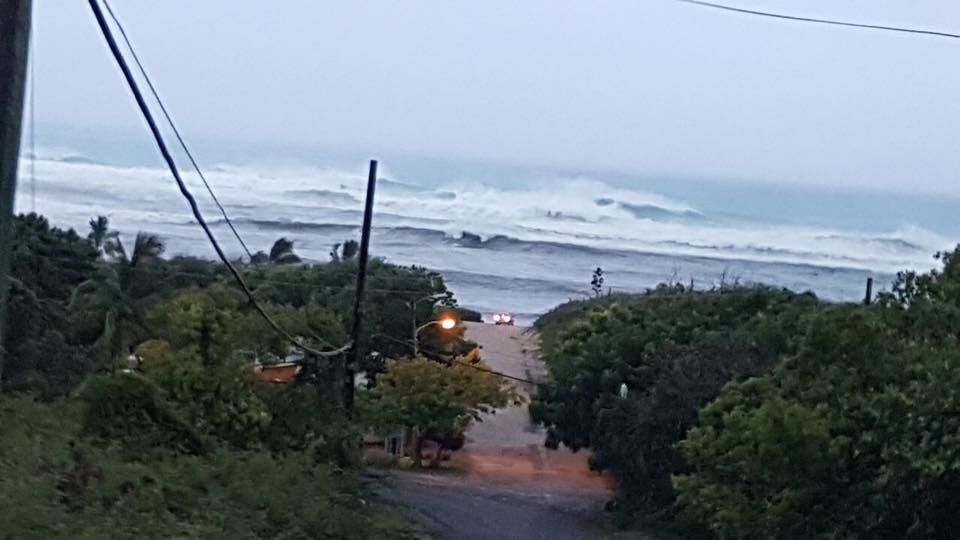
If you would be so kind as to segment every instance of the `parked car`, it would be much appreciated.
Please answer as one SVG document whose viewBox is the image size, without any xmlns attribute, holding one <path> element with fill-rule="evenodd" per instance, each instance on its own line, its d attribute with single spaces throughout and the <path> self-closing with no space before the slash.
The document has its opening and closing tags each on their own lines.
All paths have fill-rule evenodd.
<svg viewBox="0 0 960 540">
<path fill-rule="evenodd" d="M 493 315 L 493 320 L 495 325 L 514 325 L 514 320 L 512 316 L 509 312 L 498 312 Z"/>
</svg>

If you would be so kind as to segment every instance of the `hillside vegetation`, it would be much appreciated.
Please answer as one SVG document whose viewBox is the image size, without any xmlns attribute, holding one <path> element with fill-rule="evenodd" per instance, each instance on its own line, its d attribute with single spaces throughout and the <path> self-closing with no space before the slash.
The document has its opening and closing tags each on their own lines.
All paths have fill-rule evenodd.
<svg viewBox="0 0 960 540">
<path fill-rule="evenodd" d="M 131 241 L 110 230 L 106 218 L 93 219 L 88 237 L 53 227 L 43 218 L 34 214 L 17 217 L 0 399 L 0 538 L 207 537 L 246 538 L 407 538 L 419 535 L 401 516 L 366 493 L 357 479 L 359 429 L 343 415 L 337 362 L 304 354 L 271 329 L 235 285 L 223 264 L 189 258 L 163 258 L 163 239 L 141 232 Z M 303 264 L 293 252 L 293 243 L 282 239 L 256 263 L 237 263 L 260 305 L 290 333 L 317 350 L 344 345 L 354 297 L 357 264 L 346 250 L 327 264 Z M 433 319 L 438 305 L 453 309 L 457 304 L 437 273 L 372 260 L 370 267 L 366 333 L 360 345 L 366 353 L 359 367 L 372 377 L 384 369 L 384 360 L 409 354 L 410 327 Z M 471 348 L 457 332 L 424 331 L 420 345 L 432 354 L 453 356 Z M 253 366 L 295 360 L 302 366 L 296 379 L 282 386 L 255 379 Z"/>
<path fill-rule="evenodd" d="M 533 416 L 549 428 L 548 444 L 591 449 L 594 468 L 611 471 L 619 484 L 615 507 L 625 523 L 654 519 L 669 524 L 685 534 L 737 538 L 808 537 L 945 537 L 959 528 L 960 504 L 954 495 L 960 491 L 960 362 L 957 345 L 960 328 L 960 254 L 942 254 L 943 269 L 926 274 L 900 273 L 891 291 L 872 305 L 825 305 L 811 295 L 760 287 L 727 287 L 703 292 L 664 286 L 642 295 L 607 297 L 562 306 L 538 321 L 552 380 L 531 408 Z"/>
</svg>

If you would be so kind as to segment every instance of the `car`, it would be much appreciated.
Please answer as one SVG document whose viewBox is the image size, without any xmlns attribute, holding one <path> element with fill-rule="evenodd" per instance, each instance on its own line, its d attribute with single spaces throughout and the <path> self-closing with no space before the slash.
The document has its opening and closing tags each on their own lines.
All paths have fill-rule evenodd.
<svg viewBox="0 0 960 540">
<path fill-rule="evenodd" d="M 493 314 L 493 320 L 495 325 L 514 325 L 514 320 L 512 315 L 508 312 L 498 312 Z"/>
</svg>

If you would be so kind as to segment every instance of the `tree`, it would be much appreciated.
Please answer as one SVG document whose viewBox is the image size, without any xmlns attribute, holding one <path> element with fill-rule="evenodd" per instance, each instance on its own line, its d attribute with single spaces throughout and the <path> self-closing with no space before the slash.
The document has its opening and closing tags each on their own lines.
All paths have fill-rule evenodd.
<svg viewBox="0 0 960 540">
<path fill-rule="evenodd" d="M 685 515 L 723 537 L 781 537 L 950 538 L 960 525 L 960 505 L 955 494 L 960 491 L 960 355 L 957 348 L 960 318 L 960 251 L 940 255 L 944 269 L 921 275 L 911 272 L 900 273 L 892 291 L 876 306 L 845 305 L 832 307 L 812 322 L 799 353 L 766 375 L 728 386 L 700 414 L 699 426 L 691 430 L 679 447 L 692 469 L 673 478 L 679 505 Z"/>
<path fill-rule="evenodd" d="M 87 374 L 91 366 L 86 360 L 88 356 L 83 348 L 65 338 L 71 333 L 65 305 L 75 287 L 93 274 L 97 255 L 92 246 L 73 231 L 51 227 L 46 219 L 35 214 L 17 216 L 14 223 L 16 228 L 13 236 L 10 292 L 7 298 L 7 314 L 4 331 L 6 360 L 2 383 L 6 387 L 21 390 L 38 390 L 44 395 L 50 397 L 68 392 Z"/>
<path fill-rule="evenodd" d="M 243 448 L 257 445 L 270 420 L 266 406 L 258 394 L 250 362 L 237 355 L 237 323 L 243 317 L 239 309 L 242 296 L 237 291 L 219 286 L 204 290 L 198 289 L 184 291 L 168 301 L 156 305 L 150 312 L 148 319 L 154 339 L 140 345 L 136 351 L 142 359 L 143 373 L 158 385 L 184 418 L 198 431 L 212 435 L 236 447 Z"/>
<path fill-rule="evenodd" d="M 119 242 L 119 232 L 109 230 L 109 221 L 107 217 L 101 215 L 89 220 L 90 230 L 87 237 L 91 244 L 97 251 L 98 254 L 102 257 L 108 249 L 113 249 L 112 245 Z"/>
<path fill-rule="evenodd" d="M 146 308 L 161 288 L 156 266 L 164 250 L 164 244 L 156 234 L 138 232 L 132 249 L 129 253 L 118 236 L 110 237 L 103 245 L 104 253 L 113 260 L 112 264 L 101 265 L 97 272 L 88 280 L 78 285 L 71 296 L 69 306 L 74 339 L 83 342 L 93 342 L 102 363 L 129 352 L 131 346 L 144 337 L 145 331 L 143 320 Z"/>
<path fill-rule="evenodd" d="M 593 273 L 591 281 L 591 289 L 593 293 L 594 297 L 598 297 L 602 295 L 604 283 L 604 277 L 602 268 L 598 267 Z"/>
<path fill-rule="evenodd" d="M 358 411 L 363 422 L 374 429 L 387 430 L 403 427 L 412 430 L 414 436 L 413 455 L 415 466 L 421 467 L 423 444 L 425 440 L 460 434 L 474 421 L 480 420 L 480 415 L 506 405 L 518 395 L 502 378 L 482 370 L 487 369 L 476 352 L 467 357 L 462 357 L 449 364 L 443 364 L 423 358 L 387 361 L 386 370 L 378 379 L 377 386 L 360 394 L 358 401 Z"/>
<path fill-rule="evenodd" d="M 591 468 L 610 471 L 617 480 L 619 507 L 627 514 L 660 515 L 674 504 L 671 476 L 688 470 L 675 445 L 697 421 L 697 411 L 716 397 L 726 384 L 768 371 L 785 355 L 795 351 L 807 320 L 820 308 L 815 296 L 768 288 L 730 288 L 712 291 L 688 291 L 681 287 L 662 287 L 641 295 L 596 298 L 586 303 L 597 307 L 568 319 L 566 315 L 545 317 L 549 321 L 564 321 L 565 329 L 544 328 L 543 349 L 552 380 L 541 390 L 530 408 L 533 418 L 548 427 L 547 446 L 592 450 Z M 627 385 L 627 398 L 621 398 L 622 385 Z"/>
<path fill-rule="evenodd" d="M 369 264 L 364 321 L 365 335 L 360 337 L 366 342 L 362 349 L 379 354 L 366 356 L 359 368 L 372 376 L 383 371 L 383 359 L 409 356 L 410 350 L 412 315 L 422 324 L 436 315 L 432 306 L 425 302 L 418 302 L 416 314 L 411 313 L 410 302 L 426 297 L 442 298 L 444 307 L 453 308 L 457 304 L 447 289 L 442 275 L 420 267 L 401 267 L 373 257 Z M 353 306 L 357 267 L 356 259 L 339 263 L 320 265 L 267 265 L 249 266 L 244 269 L 244 277 L 253 289 L 259 301 L 279 306 L 284 305 L 298 308 L 310 305 L 322 308 L 340 320 L 341 326 L 348 327 Z M 455 354 L 466 354 L 471 348 L 456 332 L 439 332 L 429 328 L 421 334 L 421 342 L 425 348 Z M 336 335 L 328 336 L 322 335 L 332 344 L 344 343 Z"/>
<path fill-rule="evenodd" d="M 331 262 L 347 261 L 355 258 L 359 251 L 359 243 L 352 239 L 346 241 L 343 243 L 337 243 L 332 246 L 330 253 Z"/>
<path fill-rule="evenodd" d="M 343 260 L 349 260 L 354 258 L 358 254 L 359 250 L 359 243 L 351 239 L 344 242 L 341 255 Z"/>
<path fill-rule="evenodd" d="M 273 245 L 269 254 L 269 261 L 274 264 L 294 264 L 302 262 L 299 256 L 296 255 L 293 250 L 294 242 L 286 239 L 287 238 L 279 238 Z"/>
</svg>

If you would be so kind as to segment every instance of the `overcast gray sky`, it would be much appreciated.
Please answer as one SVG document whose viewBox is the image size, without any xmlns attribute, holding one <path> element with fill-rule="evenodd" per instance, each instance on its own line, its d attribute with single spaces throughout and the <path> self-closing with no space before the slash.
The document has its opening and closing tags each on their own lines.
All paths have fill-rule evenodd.
<svg viewBox="0 0 960 540">
<path fill-rule="evenodd" d="M 188 137 L 257 140 L 383 151 L 690 176 L 922 190 L 960 195 L 960 41 L 760 19 L 660 0 L 566 2 L 554 0 L 484 1 L 325 2 L 302 0 L 112 0 L 153 77 Z M 37 7 L 37 113 L 40 124 L 142 129 L 142 123 L 100 36 L 85 0 L 36 0 Z M 728 4 L 805 15 L 960 32 L 960 4 L 954 0 L 722 0 Z"/>
</svg>

